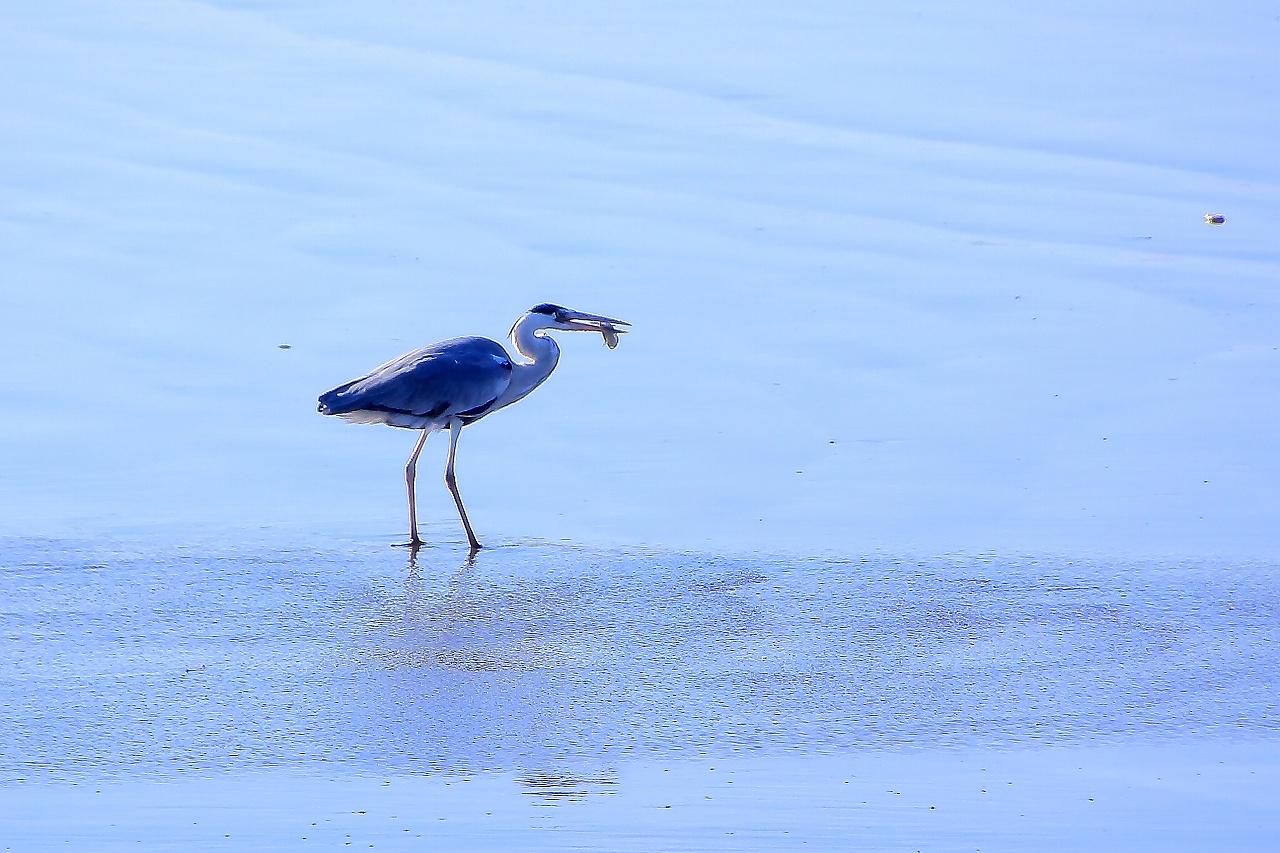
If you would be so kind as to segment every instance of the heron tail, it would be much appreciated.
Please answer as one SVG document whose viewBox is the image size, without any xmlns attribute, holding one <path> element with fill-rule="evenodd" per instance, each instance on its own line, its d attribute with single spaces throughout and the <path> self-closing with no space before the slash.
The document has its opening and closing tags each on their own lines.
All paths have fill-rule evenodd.
<svg viewBox="0 0 1280 853">
<path fill-rule="evenodd" d="M 324 415 L 330 415 L 341 414 L 359 407 L 358 395 L 351 395 L 344 401 L 344 396 L 358 380 L 354 380 L 320 395 L 318 399 L 318 412 Z"/>
</svg>

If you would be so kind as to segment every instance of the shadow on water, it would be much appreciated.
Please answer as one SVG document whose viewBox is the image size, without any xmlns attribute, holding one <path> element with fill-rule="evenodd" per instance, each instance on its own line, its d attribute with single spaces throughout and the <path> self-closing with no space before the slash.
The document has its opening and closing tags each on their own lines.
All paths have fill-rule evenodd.
<svg viewBox="0 0 1280 853">
<path fill-rule="evenodd" d="M 183 772 L 221 767 L 324 766 L 405 771 L 528 769 L 529 790 L 575 791 L 624 758 L 1062 743 L 1201 733 L 1272 733 L 1280 717 L 1274 692 L 1279 607 L 1274 567 L 1117 566 L 962 559 L 747 560 L 655 552 L 594 551 L 534 544 L 486 549 L 464 560 L 455 550 L 427 547 L 405 555 L 371 544 L 310 551 L 158 549 L 152 552 L 10 540 L 0 552 L 0 598 L 10 651 L 0 662 L 0 773 L 9 778 L 35 773 Z"/>
</svg>

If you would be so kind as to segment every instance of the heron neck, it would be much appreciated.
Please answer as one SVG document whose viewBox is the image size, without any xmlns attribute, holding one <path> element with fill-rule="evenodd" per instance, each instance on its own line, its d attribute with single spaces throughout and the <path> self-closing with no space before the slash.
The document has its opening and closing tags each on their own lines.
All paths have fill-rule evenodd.
<svg viewBox="0 0 1280 853">
<path fill-rule="evenodd" d="M 513 360 L 513 368 L 508 387 L 495 404 L 494 410 L 515 402 L 528 394 L 544 381 L 556 367 L 560 354 L 560 349 L 554 340 L 544 334 L 537 334 L 542 330 L 532 318 L 526 317 L 521 319 L 512 330 L 511 340 L 518 353 L 529 361 L 522 362 Z"/>
</svg>

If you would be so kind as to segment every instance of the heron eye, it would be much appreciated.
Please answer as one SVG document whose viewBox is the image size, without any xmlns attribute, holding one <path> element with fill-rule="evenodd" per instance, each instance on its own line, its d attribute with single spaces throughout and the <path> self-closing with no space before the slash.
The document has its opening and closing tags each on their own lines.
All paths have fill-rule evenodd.
<svg viewBox="0 0 1280 853">
<path fill-rule="evenodd" d="M 555 318 L 557 322 L 567 322 L 567 316 L 562 312 L 555 312 Z"/>
</svg>

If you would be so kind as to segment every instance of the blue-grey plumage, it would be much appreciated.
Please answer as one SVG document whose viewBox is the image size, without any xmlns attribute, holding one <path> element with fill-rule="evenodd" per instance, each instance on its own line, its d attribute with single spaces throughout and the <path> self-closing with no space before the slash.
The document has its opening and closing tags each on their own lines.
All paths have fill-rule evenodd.
<svg viewBox="0 0 1280 853">
<path fill-rule="evenodd" d="M 601 334 L 609 348 L 615 348 L 628 323 L 544 303 L 527 311 L 511 328 L 511 341 L 522 360 L 512 359 L 501 345 L 489 339 L 477 337 L 454 338 L 424 347 L 391 360 L 368 374 L 320 395 L 318 412 L 359 423 L 377 423 L 421 430 L 421 435 L 405 468 L 409 507 L 411 547 L 423 544 L 417 533 L 415 483 L 417 458 L 428 436 L 439 429 L 450 429 L 450 447 L 445 478 L 455 502 L 473 552 L 481 547 L 471 527 L 457 487 L 454 470 L 457 442 L 462 427 L 526 396 L 548 377 L 558 362 L 560 351 L 555 341 L 543 333 L 550 330 L 595 332 Z"/>
<path fill-rule="evenodd" d="M 434 430 L 444 428 L 454 416 L 468 423 L 483 416 L 510 384 L 513 364 L 505 349 L 494 341 L 479 337 L 460 337 L 426 346 L 387 362 L 367 375 L 331 390 L 319 398 L 319 412 L 359 423 L 381 423 L 396 427 Z"/>
</svg>

